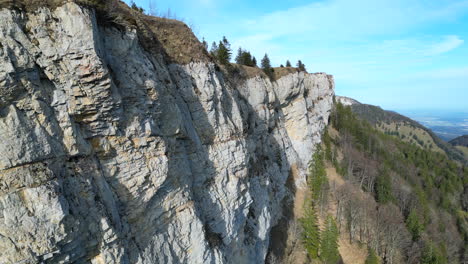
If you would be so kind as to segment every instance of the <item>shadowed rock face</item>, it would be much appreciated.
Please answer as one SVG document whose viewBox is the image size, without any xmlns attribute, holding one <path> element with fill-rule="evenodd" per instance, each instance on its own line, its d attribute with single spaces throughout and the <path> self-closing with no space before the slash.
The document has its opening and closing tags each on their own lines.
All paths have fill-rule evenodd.
<svg viewBox="0 0 468 264">
<path fill-rule="evenodd" d="M 150 55 L 140 45 L 135 31 L 97 25 L 94 12 L 70 3 L 53 10 L 43 8 L 28 14 L 5 9 L 0 10 L 0 143 L 0 263 L 262 263 L 267 253 L 271 229 L 281 219 L 284 197 L 293 196 L 286 184 L 291 168 L 300 168 L 294 188 L 303 188 L 305 181 L 305 168 L 327 122 L 334 94 L 332 77 L 325 74 L 296 73 L 287 75 L 275 82 L 256 77 L 237 85 L 230 84 L 210 63 L 167 64 L 161 56 Z"/>
</svg>

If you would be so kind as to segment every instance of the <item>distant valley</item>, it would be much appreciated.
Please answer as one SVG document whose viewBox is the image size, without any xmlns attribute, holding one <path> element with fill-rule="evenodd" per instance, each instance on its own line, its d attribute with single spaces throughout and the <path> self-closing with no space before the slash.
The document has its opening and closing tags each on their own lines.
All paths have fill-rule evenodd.
<svg viewBox="0 0 468 264">
<path fill-rule="evenodd" d="M 446 141 L 449 141 L 457 137 L 468 134 L 468 112 L 442 111 L 433 111 L 427 110 L 423 111 L 409 110 L 407 111 L 398 111 L 402 114 L 411 118 L 417 121 L 423 125 L 429 128 L 442 139 Z"/>
</svg>

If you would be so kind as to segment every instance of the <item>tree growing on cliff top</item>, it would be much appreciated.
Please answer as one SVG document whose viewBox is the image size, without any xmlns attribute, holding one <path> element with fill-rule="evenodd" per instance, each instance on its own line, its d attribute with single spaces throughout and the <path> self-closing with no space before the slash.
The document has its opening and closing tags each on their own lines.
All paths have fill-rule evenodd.
<svg viewBox="0 0 468 264">
<path fill-rule="evenodd" d="M 237 64 L 241 64 L 241 59 L 243 51 L 241 47 L 239 47 L 238 50 L 235 60 Z"/>
<path fill-rule="evenodd" d="M 155 0 L 149 0 L 149 5 L 148 14 L 152 16 L 158 16 L 158 14 L 156 2 Z"/>
<path fill-rule="evenodd" d="M 289 60 L 287 60 L 286 63 L 286 67 L 292 67 L 292 66 Z"/>
<path fill-rule="evenodd" d="M 271 78 L 273 77 L 273 69 L 271 67 L 270 60 L 267 54 L 266 53 L 261 62 L 261 67 L 265 74 Z"/>
<path fill-rule="evenodd" d="M 213 42 L 211 46 L 210 53 L 214 58 L 217 58 L 218 54 L 218 46 L 216 42 Z"/>
<path fill-rule="evenodd" d="M 132 9 L 137 11 L 141 13 L 144 13 L 144 9 L 142 7 L 138 7 L 134 1 L 131 2 L 131 7 Z"/>
<path fill-rule="evenodd" d="M 248 66 L 253 67 L 255 66 L 254 63 L 252 56 L 250 52 L 241 48 L 239 48 L 238 51 L 237 55 L 235 59 L 236 63 L 239 64 Z"/>
<path fill-rule="evenodd" d="M 202 44 L 205 50 L 208 51 L 208 44 L 205 39 L 204 37 L 202 40 Z"/>
<path fill-rule="evenodd" d="M 305 65 L 303 64 L 301 60 L 300 59 L 297 63 L 297 68 L 301 71 L 306 71 Z"/>
<path fill-rule="evenodd" d="M 217 54 L 217 58 L 220 63 L 226 65 L 230 62 L 232 51 L 231 53 L 231 49 L 230 44 L 226 38 L 227 37 L 223 37 L 222 41 L 219 42 Z"/>
</svg>

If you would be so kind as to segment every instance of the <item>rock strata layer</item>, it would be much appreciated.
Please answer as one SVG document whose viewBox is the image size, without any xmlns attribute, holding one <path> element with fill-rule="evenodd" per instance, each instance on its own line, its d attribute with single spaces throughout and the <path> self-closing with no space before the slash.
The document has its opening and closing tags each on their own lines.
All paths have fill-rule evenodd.
<svg viewBox="0 0 468 264">
<path fill-rule="evenodd" d="M 28 13 L 6 9 L 0 10 L 0 152 L 0 263 L 264 263 L 270 242 L 270 231 L 282 217 L 283 202 L 305 183 L 305 168 L 328 121 L 334 90 L 333 78 L 325 74 L 292 73 L 274 82 L 258 77 L 235 84 L 224 78 L 213 63 L 194 62 L 186 65 L 167 64 L 162 56 L 151 55 L 142 48 L 135 30 L 98 25 L 94 11 L 69 3 L 52 10 L 44 8 Z M 293 174 L 294 189 L 285 184 Z"/>
</svg>

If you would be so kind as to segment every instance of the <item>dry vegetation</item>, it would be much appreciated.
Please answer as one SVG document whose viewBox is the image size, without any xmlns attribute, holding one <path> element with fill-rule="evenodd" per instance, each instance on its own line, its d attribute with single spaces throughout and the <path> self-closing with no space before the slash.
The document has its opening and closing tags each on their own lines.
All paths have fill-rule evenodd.
<svg viewBox="0 0 468 264">
<path fill-rule="evenodd" d="M 297 68 L 293 67 L 275 67 L 274 69 L 273 67 L 274 73 L 274 80 L 276 80 L 280 79 L 280 78 L 293 73 L 297 73 L 301 71 Z"/>
<path fill-rule="evenodd" d="M 141 15 L 145 23 L 152 34 L 157 39 L 173 62 L 176 62 L 182 64 L 186 64 L 195 61 L 212 61 L 210 56 L 188 26 L 182 22 L 177 20 Z M 151 46 L 153 43 L 145 43 L 146 46 Z"/>
<path fill-rule="evenodd" d="M 0 0 L 0 8 L 15 8 L 31 12 L 36 10 L 41 7 L 47 7 L 53 9 L 68 2 L 73 2 L 86 7 L 94 8 L 96 12 L 98 23 L 102 26 L 112 26 L 120 28 L 136 28 L 142 45 L 146 50 L 156 56 L 163 55 L 168 63 L 173 63 L 186 64 L 195 61 L 212 61 L 210 56 L 188 26 L 184 23 L 180 21 L 166 18 L 149 16 L 131 8 L 121 1 L 115 0 L 46 0 L 42 1 L 36 0 Z"/>
<path fill-rule="evenodd" d="M 462 152 L 448 143 L 442 140 L 438 137 L 430 130 L 413 120 L 409 118 L 392 111 L 386 111 L 376 106 L 364 104 L 353 104 L 351 107 L 353 112 L 357 114 L 360 118 L 365 120 L 386 134 L 394 136 L 406 142 L 412 143 L 417 146 L 421 146 L 422 149 L 440 152 L 441 149 L 449 159 L 459 162 L 461 164 L 468 164 L 468 161 Z"/>
<path fill-rule="evenodd" d="M 466 158 L 468 159 L 468 147 L 462 146 L 456 146 L 456 148 L 463 152 Z"/>
<path fill-rule="evenodd" d="M 231 63 L 231 64 L 236 70 L 241 77 L 245 79 L 252 78 L 259 76 L 263 78 L 268 78 L 268 77 L 263 71 L 263 70 L 257 67 L 252 67 L 244 65 Z"/>
<path fill-rule="evenodd" d="M 436 144 L 431 136 L 424 130 L 420 128 L 411 125 L 404 122 L 396 122 L 388 123 L 380 122 L 376 127 L 384 133 L 396 136 L 402 140 L 406 142 L 414 144 L 424 149 L 426 149 L 444 154 L 446 153 Z"/>
<path fill-rule="evenodd" d="M 245 66 L 247 65 L 236 64 L 232 63 L 231 65 L 235 68 L 238 74 L 244 79 L 253 78 L 259 76 L 263 78 L 269 78 L 261 68 L 255 67 Z M 291 67 L 275 67 L 272 81 L 275 81 L 289 74 L 296 73 L 300 72 L 301 71 L 297 68 Z"/>
<path fill-rule="evenodd" d="M 349 234 L 345 228 L 342 228 L 340 233 L 339 242 L 339 251 L 342 258 L 344 264 L 364 264 L 367 257 L 368 253 L 366 248 L 355 243 L 351 243 L 349 240 Z M 336 171 L 336 170 L 330 162 L 326 162 L 327 168 L 326 167 L 327 176 L 330 181 L 330 186 L 331 190 L 329 193 L 329 200 L 327 213 L 332 214 L 330 215 L 338 216 L 338 206 L 341 204 L 335 198 L 335 191 L 344 187 L 346 182 Z M 329 132 L 333 130 L 330 126 L 329 128 Z M 362 196 L 365 196 L 364 193 L 361 193 Z"/>
<path fill-rule="evenodd" d="M 0 0 L 0 8 L 16 8 L 29 11 L 34 11 L 41 7 L 47 7 L 53 9 L 64 4 L 68 2 L 74 2 L 81 5 L 102 9 L 106 8 L 106 6 L 111 1 L 103 0 L 41 0 L 43 1 L 37 0 Z"/>
<path fill-rule="evenodd" d="M 122 1 L 116 0 L 45 0 L 41 1 L 37 0 L 0 0 L 0 8 L 13 8 L 29 12 L 33 12 L 39 8 L 44 7 L 54 9 L 68 2 L 73 2 L 86 7 L 93 8 L 96 12 L 98 23 L 102 26 L 110 26 L 123 29 L 128 28 L 133 28 L 137 30 L 139 38 L 141 44 L 147 51 L 155 56 L 163 56 L 167 63 L 187 64 L 191 62 L 216 62 L 212 55 L 211 56 L 204 46 L 197 38 L 192 31 L 192 29 L 183 22 L 175 19 L 147 15 L 138 10 L 133 9 Z M 224 65 L 218 63 L 219 68 L 231 78 L 240 81 L 258 76 L 265 78 L 269 78 L 261 68 L 242 65 L 233 63 Z M 270 79 L 274 81 L 286 75 L 301 71 L 297 68 L 291 67 L 276 67 Z"/>
<path fill-rule="evenodd" d="M 339 176 L 331 168 L 326 171 L 331 182 L 330 187 L 331 198 L 329 204 L 324 205 L 336 211 L 336 218 L 342 232 L 348 239 L 350 243 L 366 245 L 375 250 L 384 263 L 464 263 L 466 254 L 466 244 L 468 237 L 468 216 L 465 205 L 462 201 L 466 192 L 464 188 L 468 180 L 468 168 L 451 160 L 445 155 L 404 142 L 400 139 L 383 133 L 375 129 L 368 123 L 356 117 L 350 108 L 338 104 L 332 115 L 331 127 L 323 137 L 325 148 L 325 157 L 336 170 Z"/>
</svg>

